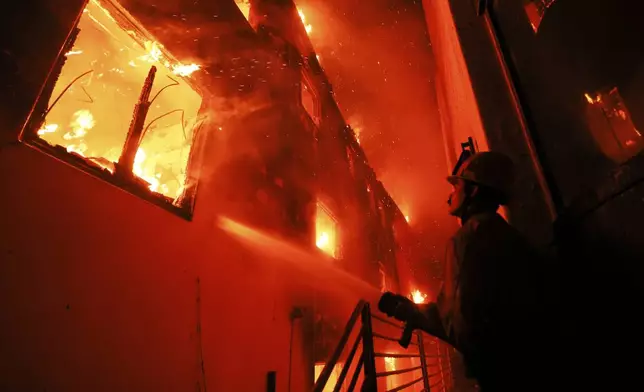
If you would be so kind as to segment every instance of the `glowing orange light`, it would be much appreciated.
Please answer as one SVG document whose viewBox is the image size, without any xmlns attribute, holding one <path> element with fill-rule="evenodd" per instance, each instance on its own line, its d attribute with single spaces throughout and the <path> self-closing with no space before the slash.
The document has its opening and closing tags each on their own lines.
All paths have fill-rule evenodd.
<svg viewBox="0 0 644 392">
<path fill-rule="evenodd" d="M 134 174 L 149 183 L 150 190 L 176 200 L 185 188 L 186 170 L 194 133 L 200 123 L 199 110 L 203 99 L 186 78 L 201 68 L 198 64 L 183 63 L 177 60 L 123 9 L 112 0 L 91 0 L 87 4 L 79 21 L 80 32 L 73 48 L 66 53 L 66 60 L 50 98 L 50 109 L 37 135 L 46 143 L 63 147 L 69 152 L 85 158 L 89 165 L 97 165 L 111 172 L 119 158 L 134 106 L 140 94 L 140 88 L 153 63 L 159 70 L 155 91 L 164 91 L 166 77 L 172 81 L 172 89 L 159 95 L 148 113 L 139 150 L 134 160 Z M 168 115 L 175 112 L 182 115 Z"/>
<path fill-rule="evenodd" d="M 316 215 L 316 246 L 321 250 L 334 258 L 337 257 L 337 223 L 335 220 L 323 205 L 319 204 L 318 203 Z"/>
<path fill-rule="evenodd" d="M 411 299 L 412 299 L 414 303 L 419 304 L 425 303 L 427 299 L 427 295 L 418 290 L 414 290 L 411 294 Z"/>
<path fill-rule="evenodd" d="M 325 248 L 329 246 L 330 241 L 328 233 L 324 232 L 321 232 L 323 233 L 320 233 L 316 241 L 316 246 L 319 248 L 324 250 Z"/>
<path fill-rule="evenodd" d="M 309 34 L 312 32 L 312 25 L 308 24 L 307 23 L 305 14 L 299 8 L 298 10 L 298 14 L 305 28 L 306 33 Z"/>
<path fill-rule="evenodd" d="M 250 12 L 251 5 L 249 0 L 235 0 L 236 4 L 246 19 L 249 20 Z"/>
</svg>

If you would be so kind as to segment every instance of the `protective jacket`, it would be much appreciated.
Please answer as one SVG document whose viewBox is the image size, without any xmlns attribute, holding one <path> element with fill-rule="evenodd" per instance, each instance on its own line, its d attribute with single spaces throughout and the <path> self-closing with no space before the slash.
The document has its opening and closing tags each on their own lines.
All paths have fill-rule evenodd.
<svg viewBox="0 0 644 392">
<path fill-rule="evenodd" d="M 438 317 L 449 339 L 463 355 L 469 375 L 478 379 L 481 385 L 497 385 L 486 389 L 499 390 L 501 383 L 511 383 L 535 377 L 535 366 L 542 368 L 538 363 L 544 352 L 544 342 L 547 338 L 544 329 L 546 288 L 543 259 L 521 234 L 496 213 L 484 213 L 470 217 L 448 243 L 444 267 L 444 281 L 438 297 L 433 318 Z M 512 385 L 517 390 L 529 390 L 524 386 Z"/>
</svg>

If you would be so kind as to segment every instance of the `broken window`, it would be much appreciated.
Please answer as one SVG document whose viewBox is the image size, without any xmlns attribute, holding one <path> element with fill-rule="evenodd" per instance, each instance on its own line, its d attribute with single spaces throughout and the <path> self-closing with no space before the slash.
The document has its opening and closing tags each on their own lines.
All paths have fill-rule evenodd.
<svg viewBox="0 0 644 392">
<path fill-rule="evenodd" d="M 547 9 L 556 1 L 554 0 L 524 0 L 525 4 L 524 7 L 528 18 L 533 29 L 536 33 L 543 18 Z"/>
<path fill-rule="evenodd" d="M 318 202 L 316 212 L 315 226 L 316 236 L 316 246 L 324 252 L 334 258 L 338 258 L 339 254 L 337 222 L 331 213 L 322 203 Z"/>
<path fill-rule="evenodd" d="M 127 189 L 138 188 L 170 204 L 183 207 L 187 188 L 194 188 L 194 184 L 187 173 L 192 147 L 202 120 L 200 113 L 202 98 L 190 76 L 200 68 L 197 64 L 185 65 L 174 58 L 123 8 L 115 2 L 107 0 L 90 0 L 84 10 L 78 24 L 74 42 L 69 42 L 58 69 L 60 73 L 54 72 L 47 84 L 37 106 L 41 107 L 42 117 L 30 119 L 34 129 L 25 131 L 25 138 L 56 153 L 69 154 L 71 159 L 120 183 L 129 183 Z"/>
<path fill-rule="evenodd" d="M 585 98 L 588 104 L 587 116 L 590 129 L 595 140 L 604 154 L 618 163 L 622 163 L 641 151 L 644 146 L 641 133 L 635 128 L 628 110 L 617 88 L 611 88 L 591 94 L 585 94 Z"/>
<path fill-rule="evenodd" d="M 319 110 L 318 104 L 316 96 L 314 92 L 307 82 L 302 81 L 301 86 L 301 103 L 304 108 L 316 126 L 319 126 L 320 119 Z"/>
</svg>

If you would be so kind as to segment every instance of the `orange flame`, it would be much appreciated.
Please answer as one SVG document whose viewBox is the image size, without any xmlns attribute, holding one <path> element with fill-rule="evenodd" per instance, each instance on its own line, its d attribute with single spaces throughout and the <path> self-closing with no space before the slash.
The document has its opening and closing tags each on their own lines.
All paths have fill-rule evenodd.
<svg viewBox="0 0 644 392">
<path fill-rule="evenodd" d="M 160 72 L 154 87 L 159 92 L 166 86 L 165 78 L 180 77 L 166 93 L 160 94 L 148 114 L 140 148 L 135 157 L 133 173 L 150 184 L 150 190 L 174 199 L 180 196 L 186 184 L 186 169 L 194 132 L 202 120 L 198 114 L 203 99 L 189 82 L 180 79 L 191 75 L 202 67 L 197 64 L 183 63 L 176 60 L 128 14 L 112 1 L 90 0 L 85 8 L 78 25 L 80 30 L 75 47 L 64 54 L 67 58 L 51 97 L 50 105 L 56 100 L 37 135 L 48 144 L 62 146 L 69 152 L 85 157 L 89 164 L 96 164 L 113 173 L 113 164 L 121 154 L 123 143 L 141 87 L 152 63 Z M 174 111 L 182 115 L 170 115 Z"/>
<path fill-rule="evenodd" d="M 411 296 L 410 296 L 414 303 L 418 304 L 422 304 L 426 302 L 427 298 L 427 295 L 423 293 L 419 290 L 416 290 L 412 291 Z"/>
<path fill-rule="evenodd" d="M 308 24 L 306 21 L 306 17 L 304 13 L 301 9 L 298 8 L 298 14 L 304 26 L 306 33 L 309 34 L 312 32 L 312 25 Z"/>
<path fill-rule="evenodd" d="M 321 250 L 334 258 L 337 257 L 337 223 L 324 206 L 318 203 L 316 215 L 316 246 Z"/>
<path fill-rule="evenodd" d="M 238 7 L 246 19 L 249 20 L 250 14 L 250 9 L 251 7 L 250 0 L 235 0 L 235 2 Z"/>
</svg>

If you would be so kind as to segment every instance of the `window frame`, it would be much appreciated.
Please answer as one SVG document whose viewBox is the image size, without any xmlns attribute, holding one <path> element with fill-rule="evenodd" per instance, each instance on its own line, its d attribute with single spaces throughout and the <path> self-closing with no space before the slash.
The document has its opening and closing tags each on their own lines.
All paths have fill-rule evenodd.
<svg viewBox="0 0 644 392">
<path fill-rule="evenodd" d="M 314 243 L 315 249 L 336 260 L 342 259 L 343 254 L 342 238 L 340 221 L 330 208 L 327 203 L 324 202 L 323 198 L 318 197 L 316 201 L 316 208 L 314 222 Z M 318 234 L 317 229 L 318 213 L 321 209 L 329 219 L 333 222 L 335 234 L 334 236 L 335 246 L 332 255 L 317 246 L 317 242 Z"/>
<path fill-rule="evenodd" d="M 79 155 L 67 151 L 65 147 L 58 145 L 52 145 L 38 135 L 38 131 L 45 120 L 45 116 L 50 99 L 45 100 L 49 89 L 53 90 L 59 76 L 63 71 L 65 55 L 73 46 L 80 31 L 78 27 L 87 4 L 87 1 L 81 9 L 48 72 L 33 103 L 32 108 L 18 136 L 18 142 L 47 155 L 82 172 L 104 181 L 188 221 L 192 221 L 194 214 L 198 188 L 200 183 L 199 176 L 193 174 L 199 172 L 203 163 L 205 147 L 209 129 L 213 127 L 207 116 L 203 116 L 205 120 L 197 122 L 193 131 L 193 141 L 191 145 L 186 166 L 186 183 L 192 178 L 193 185 L 177 199 L 183 201 L 178 205 L 170 198 L 150 190 L 144 180 L 138 181 L 138 177 L 134 175 L 130 178 L 120 178 L 106 169 Z M 103 0 L 120 12 L 124 11 L 126 19 L 141 28 L 140 34 L 146 39 L 155 38 L 137 19 L 130 15 L 127 9 L 114 0 Z M 189 85 L 201 98 L 201 105 L 197 114 L 198 118 L 208 112 L 208 96 L 203 89 L 198 86 L 198 82 L 182 78 L 183 82 Z M 164 54 L 168 56 L 169 52 L 161 48 Z"/>
<path fill-rule="evenodd" d="M 321 102 L 320 95 L 317 90 L 313 86 L 313 80 L 303 68 L 301 74 L 300 87 L 298 96 L 299 100 L 299 103 L 303 110 L 308 116 L 316 127 L 320 128 L 322 120 L 322 107 Z M 305 90 L 308 91 L 312 99 L 312 103 L 313 109 L 314 114 L 309 113 L 304 103 L 303 97 Z"/>
</svg>

